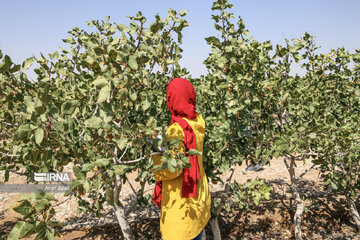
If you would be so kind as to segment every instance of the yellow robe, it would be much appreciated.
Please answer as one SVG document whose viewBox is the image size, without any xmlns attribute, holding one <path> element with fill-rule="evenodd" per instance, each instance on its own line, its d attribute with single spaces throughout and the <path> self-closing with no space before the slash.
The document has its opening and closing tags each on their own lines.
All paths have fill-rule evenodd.
<svg viewBox="0 0 360 240">
<path fill-rule="evenodd" d="M 199 154 L 197 157 L 200 170 L 200 178 L 197 184 L 197 198 L 182 198 L 181 193 L 183 178 L 182 171 L 173 173 L 166 169 L 160 172 L 156 172 L 154 173 L 156 181 L 162 181 L 162 189 L 161 210 L 160 227 L 161 235 L 163 240 L 190 240 L 196 237 L 206 225 L 209 220 L 211 215 L 210 212 L 211 201 L 208 183 L 203 166 L 203 158 Z M 202 153 L 205 133 L 205 123 L 203 117 L 198 113 L 196 118 L 191 120 L 184 118 L 192 128 L 195 134 L 196 140 L 196 149 Z M 167 130 L 167 141 L 177 138 L 183 141 L 184 139 L 184 132 L 178 123 L 174 123 Z M 161 156 L 157 155 L 153 157 L 154 166 L 161 163 Z"/>
</svg>

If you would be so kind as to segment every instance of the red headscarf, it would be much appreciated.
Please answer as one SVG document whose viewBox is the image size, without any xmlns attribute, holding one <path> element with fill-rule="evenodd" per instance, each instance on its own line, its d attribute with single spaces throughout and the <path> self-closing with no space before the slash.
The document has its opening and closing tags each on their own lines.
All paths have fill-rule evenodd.
<svg viewBox="0 0 360 240">
<path fill-rule="evenodd" d="M 180 125 L 184 132 L 184 144 L 186 153 L 189 149 L 196 149 L 196 143 L 195 134 L 192 128 L 184 118 L 191 120 L 197 117 L 195 110 L 196 104 L 196 97 L 194 88 L 188 80 L 181 78 L 176 78 L 169 82 L 167 89 L 167 105 L 172 115 L 170 126 L 176 122 Z M 184 178 L 182 186 L 182 197 L 197 197 L 197 180 L 200 179 L 200 173 L 197 156 L 195 155 L 191 156 L 186 154 L 191 165 L 191 168 L 183 170 L 183 176 Z M 157 206 L 161 207 L 161 188 L 162 184 L 161 181 L 157 181 L 156 184 L 153 196 L 153 201 Z"/>
</svg>

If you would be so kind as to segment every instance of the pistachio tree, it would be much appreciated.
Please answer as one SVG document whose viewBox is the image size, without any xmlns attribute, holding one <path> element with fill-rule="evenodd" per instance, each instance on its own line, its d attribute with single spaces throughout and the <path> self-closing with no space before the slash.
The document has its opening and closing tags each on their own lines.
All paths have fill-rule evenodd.
<svg viewBox="0 0 360 240">
<path fill-rule="evenodd" d="M 152 172 L 166 167 L 173 171 L 189 166 L 184 154 L 173 158 L 166 141 L 153 139 L 156 135 L 165 134 L 164 127 L 169 124 L 171 114 L 163 114 L 166 109 L 166 87 L 170 79 L 189 75 L 187 71 L 179 66 L 181 56 L 182 30 L 189 25 L 183 18 L 187 11 L 177 12 L 170 9 L 166 18 L 156 15 L 153 23 L 148 24 L 141 12 L 131 18 L 128 25 L 111 23 L 109 17 L 102 21 L 97 20 L 88 22 L 93 31 L 87 31 L 76 27 L 70 31 L 68 38 L 63 40 L 68 46 L 46 56 L 30 57 L 21 64 L 14 64 L 10 57 L 0 52 L 0 170 L 5 172 L 5 181 L 9 180 L 9 172 L 27 175 L 27 182 L 33 182 L 33 172 L 62 171 L 65 165 L 72 163 L 75 176 L 71 183 L 71 191 L 67 193 L 77 197 L 80 211 L 94 211 L 98 214 L 106 202 L 111 205 L 125 239 L 135 239 L 126 218 L 138 203 L 145 204 L 150 198 L 144 195 L 145 184 L 154 184 Z M 222 209 L 229 210 L 235 205 L 242 209 L 248 209 L 251 204 L 259 204 L 261 199 L 269 199 L 269 187 L 260 179 L 242 184 L 233 181 L 236 166 L 253 161 L 267 162 L 273 158 L 282 158 L 290 176 L 292 197 L 295 201 L 294 219 L 294 237 L 302 240 L 301 223 L 305 204 L 298 184 L 306 173 L 297 173 L 296 168 L 300 161 L 311 161 L 320 168 L 325 185 L 335 194 L 344 195 L 356 225 L 360 230 L 360 217 L 355 203 L 360 184 L 359 176 L 360 170 L 358 158 L 360 153 L 359 122 L 359 74 L 360 52 L 350 53 L 343 48 L 336 49 L 327 54 L 321 54 L 314 41 L 314 37 L 306 33 L 303 37 L 274 46 L 270 41 L 260 42 L 253 39 L 241 18 L 235 19 L 235 15 L 227 11 L 233 7 L 227 0 L 216 0 L 212 5 L 214 25 L 219 34 L 205 39 L 212 50 L 204 63 L 208 70 L 208 74 L 197 79 L 189 79 L 195 86 L 197 94 L 197 107 L 204 117 L 206 124 L 206 134 L 203 153 L 195 152 L 190 154 L 203 154 L 207 176 L 214 182 L 219 181 L 223 184 L 224 191 L 219 195 L 213 194 L 211 225 L 215 239 L 221 239 L 217 217 Z M 37 234 L 37 239 L 53 239 L 62 225 L 53 220 L 55 199 L 50 195 L 34 194 L 20 200 L 14 210 L 23 215 L 23 219 L 17 223 L 9 235 L 10 240 Z M 127 173 L 138 172 L 139 189 L 133 189 L 137 199 L 126 205 L 119 200 L 123 184 L 128 183 Z M 166 147 L 161 166 L 153 170 L 151 158 L 152 147 Z M 291 73 L 293 64 L 298 64 L 305 72 L 303 76 Z M 30 80 L 25 73 L 33 66 L 36 79 Z M 85 193 L 93 201 L 89 202 L 84 199 Z M 227 175 L 224 181 L 220 178 L 221 174 Z"/>
<path fill-rule="evenodd" d="M 217 218 L 221 210 L 225 207 L 229 209 L 229 198 L 235 204 L 242 208 L 249 203 L 243 199 L 248 199 L 252 202 L 253 197 L 260 199 L 269 199 L 269 188 L 265 186 L 263 181 L 258 181 L 259 186 L 249 189 L 244 186 L 239 186 L 236 182 L 232 184 L 236 166 L 248 161 L 259 159 L 266 161 L 272 158 L 271 143 L 270 139 L 275 128 L 275 120 L 272 115 L 276 106 L 274 102 L 276 94 L 268 90 L 269 78 L 275 73 L 271 68 L 273 63 L 269 53 L 272 49 L 272 45 L 268 42 L 261 43 L 251 38 L 241 17 L 234 21 L 235 16 L 227 11 L 234 6 L 226 1 L 220 0 L 214 2 L 212 6 L 214 25 L 219 37 L 211 36 L 205 39 L 212 50 L 204 63 L 208 70 L 208 74 L 200 79 L 196 84 L 200 92 L 199 96 L 200 108 L 204 112 L 207 132 L 204 147 L 205 168 L 208 176 L 214 181 L 222 181 L 224 189 L 222 197 L 213 199 L 212 217 L 210 221 L 215 239 L 221 239 Z M 218 177 L 222 174 L 228 175 L 224 181 Z M 239 197 L 239 191 L 249 197 Z M 255 203 L 260 203 L 256 199 Z"/>
<path fill-rule="evenodd" d="M 352 54 L 343 48 L 333 49 L 329 54 L 316 54 L 312 51 L 308 51 L 309 56 L 312 60 L 306 67 L 309 73 L 309 77 L 316 79 L 320 82 L 314 90 L 314 95 L 316 99 L 309 107 L 313 114 L 314 124 L 311 124 L 313 130 L 310 137 L 312 141 L 309 146 L 308 154 L 314 158 L 313 162 L 320 167 L 325 186 L 331 189 L 333 194 L 345 196 L 353 220 L 360 231 L 360 216 L 355 204 L 357 192 L 360 188 L 360 181 L 359 176 L 360 172 L 359 153 L 360 148 L 359 133 L 359 110 L 360 103 L 359 67 L 360 59 L 359 50 Z"/>
<path fill-rule="evenodd" d="M 358 161 L 357 157 L 358 151 L 358 130 L 356 126 L 358 119 L 358 98 L 357 94 L 359 87 L 356 83 L 358 66 L 356 64 L 359 54 L 350 54 L 343 48 L 333 50 L 328 54 L 319 53 L 319 47 L 315 45 L 314 37 L 306 33 L 302 38 L 293 39 L 291 44 L 288 40 L 285 47 L 278 46 L 276 54 L 282 60 L 279 64 L 280 76 L 279 80 L 280 92 L 279 104 L 277 116 L 279 120 L 278 129 L 274 143 L 275 156 L 283 156 L 285 165 L 289 171 L 296 208 L 294 216 L 295 232 L 295 239 L 302 239 L 301 230 L 301 217 L 305 207 L 302 194 L 297 185 L 306 172 L 296 175 L 296 160 L 306 161 L 311 159 L 314 164 L 311 168 L 319 165 L 325 185 L 332 187 L 334 193 L 340 193 L 345 195 L 354 220 L 358 227 L 359 214 L 354 203 L 355 191 L 359 189 L 358 180 Z M 299 64 L 305 71 L 304 76 L 291 76 L 289 67 L 294 63 Z M 353 58 L 356 65 L 351 70 L 350 63 Z"/>
<path fill-rule="evenodd" d="M 305 161 L 313 160 L 315 166 L 320 164 L 326 184 L 332 186 L 334 192 L 345 194 L 356 225 L 359 218 L 354 201 L 359 182 L 358 177 L 357 143 L 358 99 L 358 53 L 350 54 L 342 48 L 333 51 L 328 55 L 318 53 L 319 47 L 315 45 L 314 37 L 306 33 L 302 38 L 290 40 L 285 39 L 285 45 L 273 45 L 268 41 L 261 43 L 248 36 L 249 32 L 241 18 L 234 24 L 234 14 L 226 12 L 233 6 L 227 1 L 214 1 L 212 10 L 221 12 L 212 16 L 220 37 L 210 37 L 206 39 L 211 48 L 211 52 L 205 63 L 209 71 L 208 75 L 200 79 L 202 106 L 207 114 L 206 119 L 209 132 L 205 146 L 205 159 L 212 159 L 207 163 L 208 175 L 216 181 L 216 176 L 230 169 L 227 181 L 224 185 L 225 192 L 229 192 L 231 179 L 234 171 L 234 166 L 250 159 L 263 160 L 267 161 L 274 157 L 282 157 L 290 175 L 292 197 L 295 201 L 294 222 L 294 234 L 296 239 L 302 239 L 301 228 L 302 214 L 305 208 L 303 197 L 298 184 L 309 169 L 302 173 L 297 173 L 296 167 L 300 160 Z M 216 217 L 228 198 L 222 198 L 213 212 L 213 218 L 210 222 L 216 230 Z M 298 64 L 305 72 L 304 76 L 290 73 L 294 64 Z M 350 68 L 352 60 L 355 67 Z"/>
<path fill-rule="evenodd" d="M 71 162 L 75 176 L 71 183 L 71 194 L 78 198 L 80 211 L 92 210 L 99 214 L 106 200 L 112 207 L 125 239 L 134 239 L 134 235 L 126 219 L 138 202 L 146 202 L 144 198 L 144 188 L 146 183 L 153 183 L 151 149 L 149 142 L 155 132 L 160 132 L 163 125 L 169 121 L 167 114 L 161 114 L 166 108 L 165 89 L 169 80 L 186 74 L 186 70 L 181 69 L 178 62 L 181 57 L 182 29 L 189 25 L 182 17 L 186 15 L 186 11 L 178 12 L 170 9 L 166 18 L 156 15 L 153 23 L 148 24 L 140 11 L 136 16 L 131 17 L 128 25 L 111 23 L 109 17 L 102 21 L 96 20 L 87 23 L 94 30 L 90 32 L 75 27 L 71 30 L 67 39 L 63 40 L 68 46 L 52 53 L 46 58 L 42 53 L 39 58 L 31 57 L 21 65 L 14 65 L 8 56 L 3 57 L 0 76 L 1 96 L 1 157 L 0 164 L 8 181 L 8 171 L 17 171 L 22 167 L 26 169 L 21 173 L 27 175 L 29 182 L 33 181 L 33 172 L 62 171 L 64 166 Z M 118 199 L 123 185 L 128 180 L 126 174 L 137 170 L 140 189 L 135 190 L 137 199 L 126 206 Z M 49 224 L 38 233 L 36 227 L 27 232 L 52 239 L 55 233 Z M 34 71 L 37 79 L 30 82 L 23 72 L 36 62 Z M 82 198 L 86 195 L 92 199 L 91 203 Z M 19 222 L 11 232 L 19 231 Z M 13 234 L 8 236 L 23 236 L 23 233 Z"/>
</svg>

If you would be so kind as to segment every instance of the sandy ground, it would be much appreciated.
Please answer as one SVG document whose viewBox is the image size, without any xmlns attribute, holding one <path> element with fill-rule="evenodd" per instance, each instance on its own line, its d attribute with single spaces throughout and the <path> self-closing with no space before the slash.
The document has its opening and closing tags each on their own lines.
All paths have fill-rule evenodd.
<svg viewBox="0 0 360 240">
<path fill-rule="evenodd" d="M 259 206 L 253 206 L 247 211 L 234 207 L 230 212 L 222 211 L 219 217 L 219 223 L 224 239 L 293 239 L 292 206 L 289 175 L 282 159 L 276 159 L 259 171 L 245 171 L 245 165 L 236 168 L 233 179 L 244 184 L 248 179 L 263 178 L 271 187 L 271 200 L 261 202 Z M 343 198 L 339 197 L 334 198 L 329 190 L 324 189 L 317 169 L 313 168 L 305 174 L 299 185 L 307 208 L 303 216 L 303 234 L 305 239 L 360 239 L 355 227 L 350 218 L 347 207 Z M 56 207 L 56 219 L 66 224 L 61 236 L 56 239 L 119 239 L 121 231 L 111 211 L 110 206 L 106 206 L 99 218 L 90 213 L 84 214 L 75 213 L 78 208 L 77 200 L 73 197 L 65 197 L 59 193 L 54 196 L 64 203 Z M 137 207 L 129 217 L 129 221 L 137 239 L 160 239 L 159 228 L 159 211 L 152 205 L 145 208 Z M 19 218 L 19 214 L 11 210 L 19 199 L 19 194 L 0 193 L 0 239 L 4 238 Z M 125 204 L 130 201 L 134 196 L 129 184 L 125 184 L 120 200 Z M 296 175 L 298 176 L 309 169 L 313 164 L 309 161 L 305 163 L 297 161 Z M 10 173 L 10 183 L 25 183 L 25 177 Z M 211 192 L 216 193 L 224 189 L 220 183 L 209 183 Z M 128 176 L 135 189 L 139 187 L 134 180 L 138 173 L 133 173 Z M 154 186 L 145 186 L 145 194 L 151 194 Z M 207 226 L 207 239 L 212 239 L 211 228 Z M 71 171 L 72 166 L 68 165 L 63 171 Z M 0 175 L 0 181 L 3 181 L 3 175 Z M 360 208 L 358 200 L 358 210 Z"/>
</svg>

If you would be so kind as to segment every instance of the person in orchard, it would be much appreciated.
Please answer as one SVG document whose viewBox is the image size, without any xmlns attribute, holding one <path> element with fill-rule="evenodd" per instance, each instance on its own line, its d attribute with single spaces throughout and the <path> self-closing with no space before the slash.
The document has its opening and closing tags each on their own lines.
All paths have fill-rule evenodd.
<svg viewBox="0 0 360 240">
<path fill-rule="evenodd" d="M 184 240 L 201 239 L 205 227 L 211 216 L 210 210 L 211 202 L 209 189 L 207 179 L 203 165 L 203 159 L 201 155 L 187 155 L 191 166 L 189 169 L 182 169 L 181 171 L 173 173 L 166 168 L 165 170 L 154 172 L 156 183 L 152 200 L 161 209 L 160 226 L 162 240 Z M 180 139 L 178 151 L 187 153 L 190 149 L 195 149 L 202 153 L 205 133 L 205 123 L 203 117 L 195 111 L 196 103 L 196 97 L 194 88 L 188 80 L 180 78 L 175 78 L 168 83 L 167 92 L 167 105 L 172 115 L 170 125 L 167 130 L 167 141 L 174 139 Z M 153 161 L 154 166 L 161 164 L 161 155 L 154 155 Z"/>
</svg>

